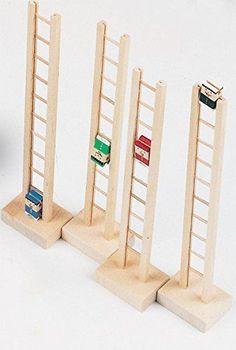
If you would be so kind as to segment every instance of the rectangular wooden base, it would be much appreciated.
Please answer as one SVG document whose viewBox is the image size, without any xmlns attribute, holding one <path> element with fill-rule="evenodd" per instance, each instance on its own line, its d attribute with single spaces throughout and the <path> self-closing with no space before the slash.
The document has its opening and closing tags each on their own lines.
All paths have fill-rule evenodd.
<svg viewBox="0 0 236 350">
<path fill-rule="evenodd" d="M 66 225 L 63 227 L 62 234 L 62 238 L 73 246 L 75 247 L 91 258 L 99 263 L 102 263 L 109 257 L 118 249 L 119 240 L 118 238 L 119 226 L 117 223 L 116 233 L 115 238 L 111 240 L 106 240 L 104 237 L 104 232 L 105 212 L 98 208 L 94 208 L 93 215 L 93 222 L 91 226 L 85 225 L 83 219 L 83 210 Z"/>
<path fill-rule="evenodd" d="M 31 217 L 25 214 L 24 209 L 24 195 L 20 194 L 11 202 L 7 206 L 2 209 L 1 214 L 2 220 L 7 224 L 15 229 L 40 246 L 45 249 L 49 248 L 53 243 L 61 237 L 62 228 L 68 221 L 72 219 L 72 215 L 68 212 L 56 204 L 54 204 L 54 216 L 50 222 L 46 222 L 41 219 L 38 221 L 36 221 Z"/>
<path fill-rule="evenodd" d="M 138 277 L 139 261 L 140 254 L 130 248 L 128 251 L 127 260 L 127 265 L 125 269 L 119 268 L 117 262 L 118 251 L 113 255 L 103 264 L 96 270 L 96 280 L 103 286 L 140 311 L 144 311 L 149 305 L 156 301 L 157 290 L 162 287 L 169 279 L 169 276 L 151 265 L 150 268 L 150 276 L 147 282 L 141 282 Z"/>
<path fill-rule="evenodd" d="M 232 297 L 217 287 L 214 287 L 214 297 L 210 303 L 203 303 L 201 300 L 202 283 L 203 279 L 197 272 L 190 271 L 189 287 L 185 289 L 179 286 L 179 273 L 172 277 L 158 292 L 157 301 L 166 308 L 179 316 L 204 333 L 219 320 L 230 307 L 232 302 Z"/>
</svg>

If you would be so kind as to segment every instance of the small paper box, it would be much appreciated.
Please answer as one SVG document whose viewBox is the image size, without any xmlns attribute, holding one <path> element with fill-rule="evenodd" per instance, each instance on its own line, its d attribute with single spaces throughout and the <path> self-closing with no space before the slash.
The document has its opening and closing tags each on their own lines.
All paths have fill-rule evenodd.
<svg viewBox="0 0 236 350">
<path fill-rule="evenodd" d="M 42 206 L 43 198 L 41 194 L 35 190 L 33 189 L 32 189 L 26 194 L 25 199 L 25 212 L 26 214 L 31 216 L 32 217 L 36 220 L 39 220 L 42 216 Z"/>
<path fill-rule="evenodd" d="M 103 167 L 107 162 L 108 164 L 110 160 L 111 142 L 106 139 L 100 135 L 98 134 L 95 139 L 95 142 L 91 156 L 91 160 L 92 160 L 97 164 Z"/>
<path fill-rule="evenodd" d="M 206 83 L 202 84 L 200 91 L 200 101 L 208 106 L 213 109 L 217 108 L 216 107 L 217 101 L 222 95 L 222 91 L 223 87 L 220 88 L 208 81 Z"/>
<path fill-rule="evenodd" d="M 149 165 L 150 157 L 151 144 L 151 140 L 146 137 L 143 135 L 141 135 L 137 141 L 136 139 L 135 146 L 135 158 L 137 159 L 144 164 L 148 166 Z"/>
</svg>

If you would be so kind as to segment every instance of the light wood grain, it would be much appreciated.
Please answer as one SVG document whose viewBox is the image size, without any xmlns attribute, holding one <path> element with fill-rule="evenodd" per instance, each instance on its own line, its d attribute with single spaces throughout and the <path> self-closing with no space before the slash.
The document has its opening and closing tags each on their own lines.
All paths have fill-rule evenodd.
<svg viewBox="0 0 236 350">
<path fill-rule="evenodd" d="M 35 43 L 36 27 L 36 23 L 37 3 L 29 0 L 28 7 L 28 25 L 27 48 L 26 84 L 25 101 L 25 109 L 24 132 L 24 149 L 23 172 L 23 190 L 24 194 L 28 193 L 31 182 L 31 160 L 32 138 L 32 117 L 34 101 L 33 102 L 34 85 L 35 63 Z"/>
<path fill-rule="evenodd" d="M 219 321 L 230 308 L 232 303 L 232 297 L 221 289 L 215 286 L 213 288 L 214 299 L 210 303 L 206 304 L 201 301 L 201 296 L 203 285 L 203 279 L 198 273 L 191 270 L 189 276 L 189 284 L 188 288 L 180 288 L 179 281 L 180 275 L 178 273 L 169 280 L 163 287 L 159 289 L 157 297 L 158 302 L 169 310 L 177 315 L 196 328 L 203 332 L 205 332 L 211 328 L 215 323 Z"/>
<path fill-rule="evenodd" d="M 55 150 L 56 136 L 57 107 L 58 93 L 59 66 L 60 50 L 60 41 L 61 21 L 61 16 L 56 14 L 51 16 L 50 23 L 51 23 L 50 34 L 49 63 L 48 81 L 47 110 L 47 123 L 46 132 L 45 155 L 44 185 L 43 192 L 43 212 L 42 217 L 47 223 L 51 220 L 53 216 L 53 201 L 54 179 Z"/>
<path fill-rule="evenodd" d="M 142 80 L 142 72 L 139 68 L 133 71 L 132 87 L 131 92 L 130 113 L 127 149 L 124 184 L 121 224 L 119 250 L 117 254 L 119 266 L 122 268 L 126 268 L 128 245 L 128 233 L 130 232 L 129 223 L 130 216 L 135 214 L 131 210 L 131 198 L 140 202 L 145 206 L 145 212 L 144 219 L 138 216 L 136 217 L 144 222 L 143 235 L 134 233 L 135 236 L 142 240 L 142 251 L 140 255 L 139 272 L 139 277 L 142 282 L 148 281 L 149 273 L 152 240 L 155 210 L 156 196 L 158 181 L 163 126 L 166 92 L 166 84 L 161 81 L 157 83 L 155 88 L 153 88 Z M 141 83 L 155 93 L 155 101 L 153 109 L 152 107 L 153 115 L 152 136 L 151 145 L 150 160 L 148 172 L 148 179 L 147 183 L 134 176 L 134 164 L 135 160 L 134 153 L 134 146 L 138 131 L 140 100 L 140 89 Z M 132 191 L 132 186 L 134 180 L 147 188 L 146 200 L 143 200 Z"/>
<path fill-rule="evenodd" d="M 24 195 L 23 193 L 19 195 L 4 208 L 2 209 L 1 216 L 3 221 L 10 226 L 43 248 L 46 249 L 53 245 L 61 236 L 62 228 L 66 223 L 72 219 L 72 215 L 67 211 L 61 207 L 54 203 L 53 204 L 53 208 L 54 214 L 53 218 L 50 222 L 46 222 L 43 220 L 36 221 L 31 217 L 25 214 L 24 209 Z"/>
<path fill-rule="evenodd" d="M 132 180 L 134 164 L 133 159 L 134 149 L 134 145 L 137 135 L 137 118 L 139 106 L 140 88 L 140 84 L 142 73 L 141 69 L 134 69 L 132 77 L 131 96 L 130 105 L 129 126 L 128 133 L 129 136 L 127 142 L 126 159 L 125 166 L 124 185 L 123 192 L 121 224 L 120 228 L 119 243 L 119 248 L 118 257 L 119 266 L 124 268 L 126 263 L 127 251 L 127 246 L 129 226 L 130 209 L 131 201 Z"/>
<path fill-rule="evenodd" d="M 97 36 L 92 105 L 92 109 L 90 133 L 87 179 L 84 210 L 79 213 L 65 228 L 63 237 L 70 243 L 82 251 L 96 260 L 105 259 L 116 251 L 118 247 L 118 237 L 116 229 L 117 225 L 115 219 L 117 187 L 117 181 L 119 165 L 120 142 L 123 114 L 127 69 L 129 38 L 127 35 L 123 35 L 118 46 L 119 52 L 119 58 L 117 64 L 117 76 L 115 81 L 104 75 L 104 59 L 108 65 L 115 63 L 105 55 L 105 46 L 107 43 L 106 37 L 107 27 L 104 22 L 99 22 L 97 28 Z M 91 161 L 91 156 L 97 134 L 111 142 L 111 148 L 110 161 L 108 165 L 109 170 L 107 174 L 100 170 L 95 163 Z M 112 101 L 102 93 L 103 80 L 105 80 L 116 88 L 115 97 Z M 104 119 L 112 125 L 112 137 L 104 134 L 100 128 L 100 118 Z M 105 210 L 101 210 L 100 206 L 95 201 L 95 190 L 107 196 Z M 108 116 L 104 115 L 101 109 L 101 102 L 104 98 L 112 104 L 113 112 Z M 102 175 L 108 183 L 108 189 L 107 193 L 101 189 L 95 178 L 97 174 Z M 103 220 L 97 226 L 97 213 L 102 212 Z"/>
<path fill-rule="evenodd" d="M 200 86 L 198 84 L 194 84 L 192 92 L 191 112 L 190 123 L 189 141 L 188 152 L 188 158 L 186 180 L 185 208 L 184 211 L 183 235 L 182 246 L 181 269 L 180 276 L 180 286 L 185 289 L 188 285 L 189 275 L 190 258 L 191 240 L 192 220 L 193 208 L 193 200 L 195 180 L 196 163 L 197 151 L 197 141 L 199 125 L 200 110 L 199 95 Z"/>
<path fill-rule="evenodd" d="M 84 212 L 83 210 L 71 220 L 68 224 L 63 227 L 62 232 L 62 238 L 73 246 L 78 249 L 84 254 L 92 259 L 98 263 L 102 263 L 114 253 L 118 248 L 119 241 L 118 236 L 119 230 L 119 226 L 116 222 L 114 227 L 115 233 L 115 237 L 111 240 L 105 240 L 103 234 L 104 230 L 105 218 L 105 212 L 99 208 L 95 207 L 93 210 L 93 224 L 89 226 L 85 224 L 84 219 Z"/>
<path fill-rule="evenodd" d="M 186 191 L 185 206 L 184 225 L 180 279 L 180 287 L 187 288 L 189 284 L 190 262 L 192 254 L 196 256 L 204 261 L 203 282 L 202 284 L 203 288 L 201 298 L 203 302 L 208 303 L 213 299 L 213 278 L 214 272 L 215 254 L 217 227 L 219 209 L 220 191 L 224 141 L 226 113 L 226 101 L 223 97 L 217 101 L 215 125 L 203 120 L 200 116 L 200 112 L 199 93 L 200 87 L 196 84 L 193 88 L 189 142 L 189 149 Z M 207 226 L 207 235 L 204 241 L 205 245 L 205 251 L 204 256 L 191 248 L 191 241 L 192 235 L 198 238 L 198 235 L 192 234 L 192 227 L 193 219 L 197 219 Z M 199 132 L 199 124 L 202 123 L 207 127 L 213 129 L 214 137 L 214 141 L 213 145 L 206 141 L 201 139 L 201 132 Z M 210 193 L 208 202 L 195 194 L 195 181 L 199 181 L 204 185 L 210 188 Z M 211 178 L 209 182 L 196 176 L 196 163 L 199 162 L 204 166 L 211 170 Z M 198 152 L 198 143 L 202 144 L 212 150 L 212 159 L 211 163 L 207 162 L 199 157 Z M 202 217 L 193 212 L 194 205 L 194 201 L 200 202 L 209 207 L 207 219 Z"/>
<path fill-rule="evenodd" d="M 54 169 L 55 155 L 56 121 L 57 113 L 58 84 L 59 68 L 60 46 L 60 16 L 55 14 L 51 17 L 50 22 L 38 15 L 38 6 L 36 1 L 30 1 L 28 7 L 28 28 L 27 51 L 27 63 L 26 86 L 25 109 L 24 153 L 23 192 L 5 207 L 2 211 L 2 220 L 44 248 L 48 247 L 61 237 L 61 229 L 73 216 L 53 202 Z M 36 174 L 43 178 L 43 208 L 42 219 L 36 221 L 30 216 L 26 215 L 24 208 L 24 198 L 31 186 L 35 187 L 32 174 Z M 37 35 L 38 20 L 43 20 L 46 24 L 50 25 L 50 42 L 43 39 Z M 49 62 L 37 55 L 37 45 L 38 39 L 49 44 Z M 48 79 L 47 81 L 36 74 L 36 61 L 39 60 L 48 65 Z M 39 116 L 35 111 L 35 99 L 47 105 L 47 116 Z M 47 100 L 35 93 L 36 89 L 36 83 L 38 80 L 47 86 Z M 35 130 L 34 118 L 46 125 L 46 137 Z M 35 150 L 34 138 L 39 138 L 45 145 L 45 154 L 41 154 Z M 42 171 L 36 168 L 33 164 L 33 158 L 34 156 L 40 159 L 44 162 L 44 168 Z"/>
<path fill-rule="evenodd" d="M 85 201 L 84 217 L 84 221 L 86 225 L 91 225 L 92 221 L 93 212 L 94 192 L 95 178 L 96 172 L 95 174 L 96 167 L 95 163 L 91 161 L 90 157 L 91 157 L 96 135 L 97 135 L 99 127 L 100 108 L 101 100 L 102 79 L 104 60 L 103 58 L 105 48 L 106 22 L 99 22 L 97 26 L 96 52 L 95 55 L 94 79 L 93 84 L 92 110 L 91 115 L 90 136 L 89 147 L 88 162 L 87 179 Z"/>
<path fill-rule="evenodd" d="M 129 247 L 127 257 L 127 262 L 126 269 L 121 269 L 119 266 L 119 257 L 117 252 L 107 259 L 96 271 L 96 278 L 97 282 L 128 303 L 139 311 L 143 311 L 154 302 L 156 301 L 157 291 L 169 280 L 169 276 L 152 265 L 150 265 L 150 275 L 146 283 L 144 283 L 137 278 L 139 267 L 140 254 Z"/>
<path fill-rule="evenodd" d="M 127 76 L 129 45 L 130 40 L 128 35 L 124 35 L 120 37 L 119 52 L 119 56 L 117 74 L 116 86 L 115 101 L 113 119 L 112 138 L 112 142 L 110 160 L 110 164 L 108 186 L 108 191 L 106 209 L 106 215 L 104 231 L 104 235 L 105 239 L 109 240 L 114 237 L 114 226 L 116 210 L 116 202 L 118 182 L 119 169 L 120 151 L 120 145 L 124 108 L 125 96 Z"/>
<path fill-rule="evenodd" d="M 203 287 L 202 296 L 202 301 L 206 303 L 210 302 L 214 296 L 213 291 L 213 282 L 215 259 L 217 229 L 219 209 L 220 195 L 220 190 L 222 169 L 224 148 L 225 129 L 226 119 L 226 112 L 227 104 L 225 99 L 221 99 L 217 101 L 215 128 L 214 142 L 213 151 L 212 170 L 211 177 L 211 184 L 209 201 L 208 222 L 207 232 L 206 247 L 205 258 Z"/>
<path fill-rule="evenodd" d="M 152 242 L 154 221 L 156 204 L 156 196 L 158 184 L 159 171 L 160 165 L 160 159 L 162 139 L 162 135 L 164 118 L 165 105 L 166 93 L 166 83 L 159 81 L 156 85 L 155 101 L 153 119 L 152 132 L 151 147 L 149 168 L 148 179 L 148 185 L 147 190 L 145 212 L 143 234 L 142 250 L 140 259 L 139 272 L 139 278 L 144 282 L 148 280 L 149 272 L 150 261 Z"/>
</svg>

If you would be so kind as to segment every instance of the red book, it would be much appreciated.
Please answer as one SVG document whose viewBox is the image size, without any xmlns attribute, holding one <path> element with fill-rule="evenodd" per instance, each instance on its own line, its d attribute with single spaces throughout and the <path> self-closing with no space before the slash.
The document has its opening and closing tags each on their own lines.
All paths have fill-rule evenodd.
<svg viewBox="0 0 236 350">
<path fill-rule="evenodd" d="M 143 135 L 141 135 L 137 141 L 136 139 L 135 146 L 135 158 L 137 159 L 146 165 L 149 165 L 150 155 L 151 144 L 151 140 L 146 137 Z"/>
</svg>

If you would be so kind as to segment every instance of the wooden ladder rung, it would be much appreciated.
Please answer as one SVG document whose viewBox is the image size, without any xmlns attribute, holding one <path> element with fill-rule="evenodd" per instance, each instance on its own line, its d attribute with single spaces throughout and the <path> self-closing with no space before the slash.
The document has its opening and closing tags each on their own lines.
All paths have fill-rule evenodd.
<svg viewBox="0 0 236 350">
<path fill-rule="evenodd" d="M 130 214 L 131 215 L 136 218 L 142 222 L 144 222 L 144 219 L 142 217 L 131 211 Z"/>
<path fill-rule="evenodd" d="M 209 222 L 205 219 L 204 219 L 198 215 L 194 213 L 193 216 L 193 217 L 202 222 L 205 224 L 206 224 Z"/>
<path fill-rule="evenodd" d="M 107 193 L 101 189 L 97 186 L 95 186 L 94 189 L 106 197 L 107 197 Z"/>
<path fill-rule="evenodd" d="M 44 161 L 45 161 L 45 157 L 36 151 L 33 151 L 33 154 Z"/>
<path fill-rule="evenodd" d="M 198 157 L 196 158 L 197 160 L 198 161 L 202 164 L 211 169 L 212 167 L 210 163 L 206 162 L 206 161 L 201 159 L 201 158 Z"/>
<path fill-rule="evenodd" d="M 113 124 L 113 120 L 102 113 L 100 113 L 100 116 L 105 120 L 111 124 Z"/>
<path fill-rule="evenodd" d="M 140 125 L 144 126 L 145 127 L 149 130 L 152 131 L 152 127 L 141 120 L 139 119 L 138 121 Z"/>
<path fill-rule="evenodd" d="M 207 147 L 213 150 L 213 145 L 210 144 L 199 138 L 198 139 L 197 138 L 198 142 Z"/>
<path fill-rule="evenodd" d="M 141 235 L 134 231 L 132 231 L 132 234 L 136 237 L 141 240 L 143 240 L 143 239 L 142 235 Z"/>
<path fill-rule="evenodd" d="M 205 257 L 202 255 L 193 250 L 191 250 L 191 253 L 199 258 L 203 260 L 205 260 Z"/>
<path fill-rule="evenodd" d="M 105 209 L 98 205 L 99 204 L 93 203 L 93 207 L 94 207 L 104 212 L 105 212 Z"/>
<path fill-rule="evenodd" d="M 216 127 L 212 124 L 208 122 L 201 118 L 198 120 L 203 124 L 213 129 Z"/>
<path fill-rule="evenodd" d="M 114 101 L 105 95 L 103 94 L 101 94 L 101 97 L 109 103 L 113 105 L 114 106 L 115 105 L 115 101 Z"/>
<path fill-rule="evenodd" d="M 48 121 L 44 118 L 35 113 L 33 113 L 33 116 L 37 119 L 46 124 L 47 122 Z"/>
<path fill-rule="evenodd" d="M 46 138 L 40 134 L 36 132 L 33 130 L 32 131 L 33 135 L 45 142 L 46 142 Z"/>
<path fill-rule="evenodd" d="M 41 62 L 48 66 L 49 64 L 49 62 L 45 59 L 38 55 L 36 55 L 35 58 Z"/>
<path fill-rule="evenodd" d="M 102 171 L 100 169 L 96 168 L 97 173 L 98 173 L 107 179 L 109 179 L 109 176 Z"/>
<path fill-rule="evenodd" d="M 44 103 L 47 104 L 47 100 L 35 93 L 34 96 L 35 98 Z"/>
<path fill-rule="evenodd" d="M 152 91 L 152 92 L 156 92 L 156 88 L 154 87 L 142 80 L 141 83 L 141 84 Z"/>
<path fill-rule="evenodd" d="M 112 139 L 111 141 L 111 138 L 110 138 L 106 135 L 100 131 L 98 133 L 101 137 L 105 139 L 111 143 Z"/>
<path fill-rule="evenodd" d="M 50 20 L 49 20 L 42 16 L 38 14 L 37 13 L 37 18 L 43 22 L 49 25 L 51 24 Z"/>
<path fill-rule="evenodd" d="M 40 41 L 44 43 L 49 46 L 50 44 L 50 42 L 46 39 L 39 35 L 36 35 L 36 38 Z"/>
<path fill-rule="evenodd" d="M 208 187 L 210 187 L 210 183 L 207 181 L 197 176 L 196 175 L 196 180 L 203 184 L 204 185 Z"/>
<path fill-rule="evenodd" d="M 120 43 L 117 41 L 107 36 L 105 36 L 106 40 L 114 45 L 118 47 L 120 46 Z"/>
<path fill-rule="evenodd" d="M 104 59 L 108 62 L 117 67 L 118 67 L 118 62 L 117 62 L 109 57 L 108 56 L 104 56 Z"/>
<path fill-rule="evenodd" d="M 200 276 L 203 276 L 203 273 L 199 271 L 195 268 L 194 269 L 191 265 L 190 267 L 190 270 L 194 272 Z"/>
<path fill-rule="evenodd" d="M 41 177 L 44 178 L 44 174 L 38 170 L 33 167 L 31 167 L 32 171 L 37 174 Z"/>
<path fill-rule="evenodd" d="M 147 188 L 148 187 L 147 183 L 146 183 L 142 180 L 138 178 L 135 176 L 133 176 L 133 180 L 134 180 L 140 184 Z"/>
<path fill-rule="evenodd" d="M 194 195 L 194 198 L 198 201 L 208 206 L 209 206 L 209 202 L 202 198 L 196 195 Z"/>
<path fill-rule="evenodd" d="M 141 103 L 139 104 L 151 111 L 154 112 L 154 108 L 149 105 L 141 100 L 140 101 L 139 103 Z"/>
<path fill-rule="evenodd" d="M 35 73 L 35 78 L 41 82 L 46 85 L 48 85 L 48 81 L 36 74 Z"/>
<path fill-rule="evenodd" d="M 108 82 L 112 85 L 116 87 L 116 82 L 109 78 L 104 75 L 103 74 L 103 79 Z"/>
<path fill-rule="evenodd" d="M 204 242 L 206 242 L 206 239 L 203 237 L 199 235 L 194 232 L 191 233 L 192 235 L 193 236 L 200 240 Z"/>
<path fill-rule="evenodd" d="M 133 193 L 131 193 L 131 197 L 140 202 L 141 204 L 146 205 L 146 201 L 145 201 Z"/>
</svg>

